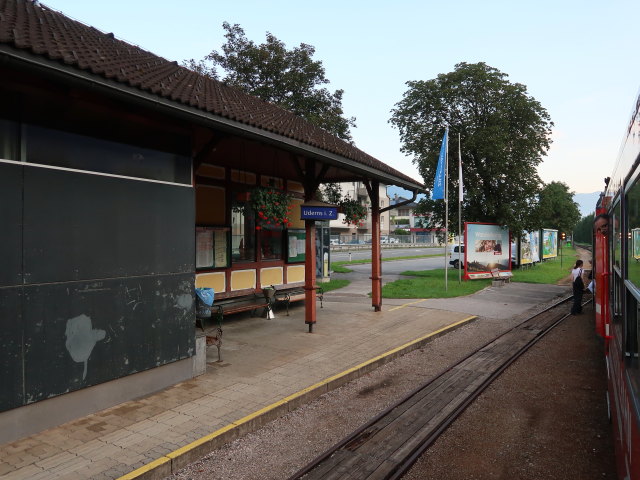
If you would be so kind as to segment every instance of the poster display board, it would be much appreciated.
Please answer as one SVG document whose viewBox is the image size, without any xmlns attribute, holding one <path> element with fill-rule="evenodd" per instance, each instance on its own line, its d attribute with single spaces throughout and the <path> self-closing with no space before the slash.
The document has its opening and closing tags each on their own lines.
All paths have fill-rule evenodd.
<svg viewBox="0 0 640 480">
<path fill-rule="evenodd" d="M 293 230 L 291 229 L 287 231 L 287 263 L 304 262 L 305 260 L 305 248 L 306 234 L 305 230 Z"/>
<path fill-rule="evenodd" d="M 229 267 L 229 247 L 230 227 L 218 227 L 196 226 L 196 269 L 226 268 Z"/>
<path fill-rule="evenodd" d="M 525 265 L 540 262 L 540 231 L 534 231 L 532 232 L 525 232 L 521 238 L 520 249 L 520 264 Z"/>
<path fill-rule="evenodd" d="M 491 277 L 491 270 L 496 268 L 501 272 L 511 272 L 511 260 L 510 235 L 507 227 L 495 224 L 477 223 L 467 222 L 465 226 L 465 278 L 474 279 Z"/>
<path fill-rule="evenodd" d="M 554 258 L 558 256 L 558 230 L 546 229 L 542 229 L 542 258 L 545 259 Z"/>
</svg>

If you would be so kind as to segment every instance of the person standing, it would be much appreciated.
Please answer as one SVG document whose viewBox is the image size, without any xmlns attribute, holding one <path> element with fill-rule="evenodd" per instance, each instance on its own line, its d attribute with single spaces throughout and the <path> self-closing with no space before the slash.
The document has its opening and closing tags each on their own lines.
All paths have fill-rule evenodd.
<svg viewBox="0 0 640 480">
<path fill-rule="evenodd" d="M 571 315 L 576 315 L 582 313 L 582 298 L 584 290 L 584 282 L 582 277 L 583 273 L 583 260 L 577 260 L 571 272 L 572 283 L 573 289 L 573 304 L 571 310 Z"/>
</svg>

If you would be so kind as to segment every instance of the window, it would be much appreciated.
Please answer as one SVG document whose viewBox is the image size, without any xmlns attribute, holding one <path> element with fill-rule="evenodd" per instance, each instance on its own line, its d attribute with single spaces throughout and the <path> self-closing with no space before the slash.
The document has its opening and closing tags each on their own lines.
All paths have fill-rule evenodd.
<svg viewBox="0 0 640 480">
<path fill-rule="evenodd" d="M 261 258 L 264 260 L 277 260 L 282 259 L 283 231 L 282 227 L 270 226 L 263 226 L 260 231 L 261 251 Z"/>
<path fill-rule="evenodd" d="M 627 273 L 627 277 L 636 287 L 640 292 L 640 181 L 636 181 L 627 193 L 627 205 L 628 219 L 626 227 L 627 231 L 627 259 L 628 264 Z M 614 221 L 614 229 L 618 220 L 617 215 Z M 620 211 L 616 208 L 616 214 Z"/>
<path fill-rule="evenodd" d="M 613 265 L 619 268 L 621 267 L 622 239 L 622 234 L 621 227 L 622 229 L 621 216 L 621 203 L 619 200 L 617 204 L 614 208 L 613 213 L 613 225 L 610 225 L 610 229 L 612 227 L 613 247 Z"/>
<path fill-rule="evenodd" d="M 254 262 L 256 258 L 255 239 L 255 215 L 249 200 L 249 190 L 233 191 L 232 210 L 231 240 L 232 256 L 233 263 L 250 262 Z"/>
</svg>

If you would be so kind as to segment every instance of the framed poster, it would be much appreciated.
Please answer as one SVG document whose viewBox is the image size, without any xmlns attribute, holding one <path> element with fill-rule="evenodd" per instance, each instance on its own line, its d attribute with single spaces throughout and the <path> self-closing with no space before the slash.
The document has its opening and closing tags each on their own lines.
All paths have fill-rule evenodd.
<svg viewBox="0 0 640 480">
<path fill-rule="evenodd" d="M 289 229 L 287 232 L 287 262 L 289 263 L 304 262 L 306 257 L 305 254 L 305 250 L 306 234 L 305 230 L 297 230 Z"/>
<path fill-rule="evenodd" d="M 230 231 L 230 227 L 220 227 L 196 226 L 196 270 L 206 269 L 223 268 L 229 267 Z"/>
<path fill-rule="evenodd" d="M 521 265 L 525 265 L 540 262 L 539 247 L 539 231 L 534 231 L 532 232 L 525 232 L 521 239 L 520 250 L 520 261 Z"/>
<path fill-rule="evenodd" d="M 542 231 L 542 258 L 545 259 L 554 258 L 558 256 L 558 230 L 544 229 Z"/>
<path fill-rule="evenodd" d="M 469 222 L 465 224 L 465 277 L 470 279 L 485 278 L 491 278 L 491 270 L 497 268 L 500 272 L 507 271 L 511 271 L 511 259 L 510 234 L 507 227 L 495 224 L 477 223 Z"/>
</svg>

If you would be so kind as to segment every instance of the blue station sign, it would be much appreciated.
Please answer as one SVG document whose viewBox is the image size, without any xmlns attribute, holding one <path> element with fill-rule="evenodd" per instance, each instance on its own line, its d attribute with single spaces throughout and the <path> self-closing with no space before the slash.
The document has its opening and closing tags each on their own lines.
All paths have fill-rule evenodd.
<svg viewBox="0 0 640 480">
<path fill-rule="evenodd" d="M 338 218 L 338 214 L 337 207 L 333 206 L 305 205 L 301 205 L 301 220 L 335 220 Z"/>
</svg>

